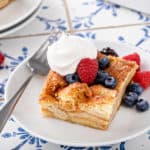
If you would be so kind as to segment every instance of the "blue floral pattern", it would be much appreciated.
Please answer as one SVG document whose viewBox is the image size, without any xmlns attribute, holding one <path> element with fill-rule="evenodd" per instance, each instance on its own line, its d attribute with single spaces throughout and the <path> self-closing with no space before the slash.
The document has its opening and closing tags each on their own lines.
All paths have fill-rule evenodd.
<svg viewBox="0 0 150 150">
<path fill-rule="evenodd" d="M 54 20 L 46 18 L 46 17 L 37 16 L 36 18 L 41 22 L 45 24 L 45 30 L 54 30 L 56 28 L 61 29 L 59 30 L 65 31 L 67 29 L 65 25 L 66 21 L 62 19 L 58 18 L 60 19 L 54 19 Z"/>
<path fill-rule="evenodd" d="M 103 0 L 95 0 L 97 1 L 85 2 L 81 3 L 85 6 L 93 5 L 97 8 L 94 9 L 96 10 L 87 15 L 88 16 L 78 17 L 77 16 L 72 20 L 73 24 L 73 27 L 76 29 L 78 29 L 82 27 L 82 26 L 88 28 L 89 28 L 94 25 L 93 20 L 95 16 L 103 10 L 105 10 L 110 11 L 113 16 L 116 17 L 117 15 L 117 9 L 121 8 L 120 7 L 119 5 L 113 4 L 106 2 Z"/>
<path fill-rule="evenodd" d="M 27 143 L 34 146 L 36 149 L 37 150 L 42 150 L 42 145 L 47 143 L 48 142 L 44 140 L 31 135 L 26 131 L 22 128 L 20 127 L 19 126 L 18 131 L 14 132 L 15 131 L 11 132 L 6 132 L 1 135 L 2 137 L 7 139 L 8 138 L 17 137 L 19 138 L 21 142 L 16 146 L 13 148 L 11 149 L 14 150 L 19 150 Z"/>
<path fill-rule="evenodd" d="M 112 150 L 112 146 L 101 146 L 99 150 Z"/>
<path fill-rule="evenodd" d="M 119 36 L 118 39 L 120 42 L 125 42 L 125 38 L 123 36 Z"/>
<path fill-rule="evenodd" d="M 0 108 L 3 104 L 4 103 L 0 101 Z"/>
<path fill-rule="evenodd" d="M 3 97 L 4 93 L 4 89 L 7 81 L 7 79 L 4 79 L 0 84 L 0 97 Z"/>
<path fill-rule="evenodd" d="M 8 65 L 2 65 L 0 66 L 0 70 L 5 69 L 10 69 L 10 71 L 13 71 L 16 67 L 16 66 L 22 62 L 26 57 L 27 59 L 28 53 L 28 48 L 26 47 L 24 47 L 20 50 L 22 51 L 22 55 L 17 57 L 16 59 L 15 57 L 8 55 L 10 54 L 4 53 L 4 54 L 6 58 L 10 60 L 10 64 Z"/>
<path fill-rule="evenodd" d="M 65 146 L 61 145 L 60 147 L 64 150 L 95 150 L 95 147 L 77 147 L 69 146 Z M 112 146 L 101 146 L 96 148 L 99 150 L 112 150 Z M 119 147 L 115 150 L 125 150 L 125 142 L 121 142 L 119 145 Z"/>
<path fill-rule="evenodd" d="M 137 13 L 138 17 L 138 21 L 139 20 L 146 22 L 149 22 L 150 21 L 150 17 L 147 16 L 140 12 L 136 11 L 133 10 L 133 12 Z M 131 11 L 132 11 L 132 10 L 131 9 Z"/>
<path fill-rule="evenodd" d="M 45 10 L 49 8 L 49 7 L 45 5 L 41 7 L 43 8 L 41 9 Z"/>
<path fill-rule="evenodd" d="M 136 46 L 139 46 L 149 39 L 150 39 L 150 25 L 149 25 L 147 26 L 146 26 L 141 29 L 143 33 L 143 37 L 141 37 L 141 38 L 136 44 Z"/>
<path fill-rule="evenodd" d="M 96 39 L 96 34 L 91 32 L 85 32 L 83 33 L 78 33 L 74 34 L 80 37 L 85 38 L 94 39 L 92 40 Z"/>
<path fill-rule="evenodd" d="M 147 133 L 148 134 L 148 138 L 150 141 L 150 129 Z"/>
<path fill-rule="evenodd" d="M 65 20 L 60 18 L 56 19 L 50 19 L 42 16 L 38 16 L 36 17 L 37 19 L 38 20 L 42 23 L 44 23 L 46 32 L 48 29 L 50 31 L 56 29 L 56 28 L 60 30 L 65 31 L 67 29 L 66 25 L 66 21 Z M 50 7 L 46 6 L 43 6 L 42 9 L 44 10 L 46 10 Z"/>
<path fill-rule="evenodd" d="M 120 145 L 120 150 L 125 150 L 125 142 L 121 142 Z"/>
<path fill-rule="evenodd" d="M 94 148 L 92 147 L 77 147 L 69 146 L 65 146 L 61 145 L 60 147 L 64 150 L 94 150 Z"/>
<path fill-rule="evenodd" d="M 141 30 L 143 34 L 143 35 L 140 39 L 139 38 L 135 44 L 135 46 L 140 46 L 145 42 L 150 39 L 150 25 L 148 25 L 146 26 L 141 28 Z M 125 38 L 126 37 L 120 36 L 119 35 L 118 40 L 122 42 L 127 42 Z"/>
</svg>

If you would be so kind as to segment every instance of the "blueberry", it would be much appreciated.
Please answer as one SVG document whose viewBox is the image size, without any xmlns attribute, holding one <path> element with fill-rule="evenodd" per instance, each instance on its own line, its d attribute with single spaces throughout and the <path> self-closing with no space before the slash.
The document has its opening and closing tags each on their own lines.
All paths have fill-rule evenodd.
<svg viewBox="0 0 150 150">
<path fill-rule="evenodd" d="M 110 76 L 106 78 L 104 82 L 104 85 L 109 88 L 113 88 L 112 89 L 116 87 L 117 83 L 117 81 L 114 77 Z"/>
<path fill-rule="evenodd" d="M 143 112 L 149 109 L 149 104 L 146 100 L 142 99 L 139 99 L 139 100 L 136 105 L 136 109 L 141 112 Z"/>
<path fill-rule="evenodd" d="M 118 54 L 114 51 L 116 50 L 114 50 L 109 47 L 105 48 L 103 48 L 100 52 L 106 55 L 110 55 L 113 56 L 118 57 Z"/>
<path fill-rule="evenodd" d="M 100 59 L 99 62 L 99 67 L 100 69 L 104 69 L 108 67 L 110 63 L 110 60 L 106 57 L 104 57 Z"/>
<path fill-rule="evenodd" d="M 139 95 L 143 92 L 143 88 L 141 87 L 139 83 L 134 83 L 130 84 L 127 88 L 127 92 L 134 92 L 138 94 Z"/>
<path fill-rule="evenodd" d="M 75 73 L 71 74 L 66 75 L 66 77 L 65 78 L 68 83 L 72 83 L 80 81 L 79 78 L 79 76 Z"/>
<path fill-rule="evenodd" d="M 97 74 L 97 76 L 95 82 L 97 84 L 101 84 L 99 83 L 104 84 L 105 79 L 109 77 L 109 74 L 106 72 L 102 70 L 99 70 Z"/>
<path fill-rule="evenodd" d="M 137 103 L 138 97 L 137 93 L 131 92 L 130 92 L 126 94 L 123 99 L 124 104 L 129 107 L 132 107 Z"/>
</svg>

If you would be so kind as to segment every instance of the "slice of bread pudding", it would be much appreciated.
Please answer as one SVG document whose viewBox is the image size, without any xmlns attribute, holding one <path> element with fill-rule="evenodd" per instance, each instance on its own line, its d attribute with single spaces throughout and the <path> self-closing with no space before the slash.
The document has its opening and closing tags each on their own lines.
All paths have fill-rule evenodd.
<svg viewBox="0 0 150 150">
<path fill-rule="evenodd" d="M 111 75 L 116 78 L 118 82 L 116 88 L 112 89 L 107 88 L 100 84 L 97 84 L 89 86 L 85 83 L 75 82 L 77 83 L 68 84 L 62 76 L 52 70 L 51 69 L 48 75 L 45 84 L 41 93 L 39 103 L 40 101 L 41 109 L 43 114 L 48 117 L 52 117 L 79 124 L 91 127 L 105 130 L 108 128 L 120 105 L 127 86 L 131 81 L 138 67 L 136 63 L 132 61 L 127 61 L 119 57 L 107 56 L 110 60 L 110 64 L 106 71 Z M 106 56 L 98 52 L 98 59 L 102 58 L 102 57 Z"/>
</svg>

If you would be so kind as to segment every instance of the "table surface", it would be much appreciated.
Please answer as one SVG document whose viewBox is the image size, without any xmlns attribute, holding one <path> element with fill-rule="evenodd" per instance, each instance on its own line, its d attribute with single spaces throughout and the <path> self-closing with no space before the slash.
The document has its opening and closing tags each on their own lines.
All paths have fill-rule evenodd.
<svg viewBox="0 0 150 150">
<path fill-rule="evenodd" d="M 15 33 L 4 38 L 0 39 L 0 50 L 5 54 L 6 58 L 4 64 L 0 68 L 0 99 L 2 99 L 4 95 L 4 89 L 8 78 L 19 63 L 21 63 L 29 54 L 33 52 L 39 48 L 41 44 L 46 38 L 51 31 L 55 28 L 65 31 L 71 32 L 75 34 L 84 38 L 89 38 L 95 40 L 103 40 L 120 42 L 124 42 L 144 49 L 150 51 L 149 47 L 150 45 L 150 18 L 140 12 L 136 12 L 132 10 L 127 9 L 120 6 L 108 3 L 101 0 L 56 0 L 58 1 L 50 0 L 44 0 L 43 4 L 41 8 L 40 12 L 32 22 L 21 30 Z M 13 120 L 12 116 L 7 123 L 3 131 L 0 135 L 0 149 L 3 150 L 78 150 L 94 150 L 94 147 L 88 147 L 78 148 L 53 144 L 33 136 L 29 133 L 24 130 L 20 125 Z M 102 150 L 150 150 L 150 131 L 134 139 L 124 142 L 115 145 L 109 146 L 98 147 L 97 149 Z M 0 106 L 2 103 L 0 100 Z"/>
</svg>

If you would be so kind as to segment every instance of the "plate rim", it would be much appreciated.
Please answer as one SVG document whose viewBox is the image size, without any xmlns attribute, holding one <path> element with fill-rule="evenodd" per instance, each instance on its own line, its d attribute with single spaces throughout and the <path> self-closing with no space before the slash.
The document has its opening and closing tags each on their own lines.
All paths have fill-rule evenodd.
<svg viewBox="0 0 150 150">
<path fill-rule="evenodd" d="M 81 146 L 79 147 L 100 146 L 111 145 L 119 143 L 125 141 L 130 140 L 139 136 L 144 133 L 146 133 L 149 129 L 150 131 L 150 125 L 142 130 L 142 129 L 136 133 L 131 135 L 126 136 L 118 139 L 105 142 L 93 142 L 89 143 L 81 142 L 83 143 L 74 142 L 70 142 L 66 141 L 68 142 L 62 140 L 62 141 L 54 139 L 46 138 L 41 135 L 38 135 L 40 134 L 33 132 L 35 131 L 31 131 L 28 127 L 25 127 L 25 125 L 21 123 L 20 119 L 16 119 L 18 118 L 13 114 L 12 115 L 16 122 L 28 132 L 33 135 L 40 138 L 52 143 L 60 145 L 77 146 L 77 147 Z M 93 40 L 94 43 L 99 42 L 115 44 L 119 45 L 123 46 L 122 45 L 134 48 L 141 50 L 146 53 L 147 53 L 146 50 L 142 49 L 141 47 L 137 47 L 131 44 L 126 43 L 122 43 L 108 40 L 109 41 L 105 40 Z M 9 78 L 5 87 L 5 93 L 4 97 L 6 101 L 7 99 L 7 88 L 8 88 L 12 78 L 15 73 L 15 72 L 16 71 L 12 72 L 10 76 L 9 77 Z M 32 57 L 33 54 L 32 54 L 30 55 L 29 55 L 27 59 L 26 59 L 20 64 L 16 67 L 16 69 L 18 68 L 19 70 L 20 66 L 21 66 L 25 64 L 30 57 Z"/>
<path fill-rule="evenodd" d="M 31 22 L 36 16 L 39 12 L 41 7 L 41 5 L 39 5 L 35 11 L 31 14 L 29 15 L 31 16 L 29 16 L 24 20 L 19 23 L 15 26 L 6 31 L 2 32 L 4 31 L 0 31 L 0 38 L 2 38 L 8 35 L 12 35 L 10 34 L 14 33 L 19 30 L 23 28 Z"/>
<path fill-rule="evenodd" d="M 30 9 L 30 10 L 21 17 L 20 17 L 14 21 L 6 24 L 7 25 L 4 25 L 1 27 L 0 28 L 1 33 L 3 30 L 7 30 L 7 28 L 11 28 L 13 26 L 19 23 L 19 22 L 23 22 L 21 21 L 25 19 L 35 11 L 36 11 L 37 8 L 41 5 L 42 1 L 43 0 L 38 0 L 37 2 L 36 0 L 36 5 Z"/>
</svg>

